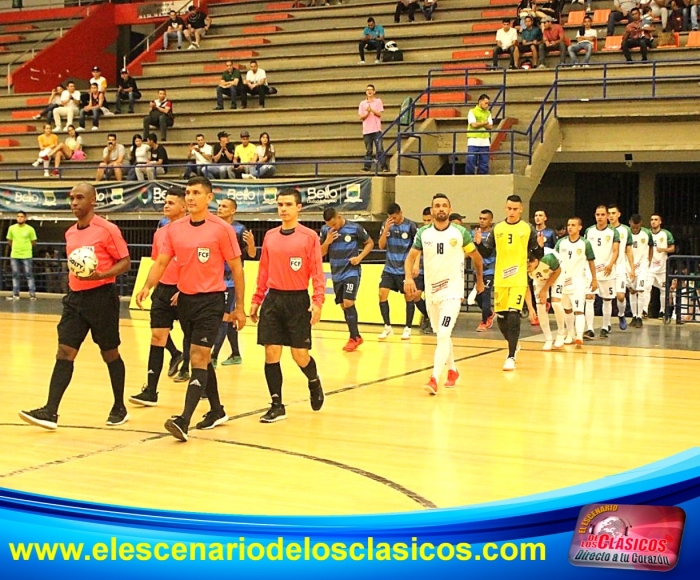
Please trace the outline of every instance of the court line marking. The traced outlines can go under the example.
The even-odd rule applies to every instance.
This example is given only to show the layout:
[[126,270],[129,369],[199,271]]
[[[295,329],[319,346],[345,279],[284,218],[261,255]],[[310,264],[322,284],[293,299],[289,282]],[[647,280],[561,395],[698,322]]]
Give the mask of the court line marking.
[[[439,507],[428,499],[396,482],[375,473],[337,461],[300,452],[240,441],[216,438],[194,437],[199,441],[206,441],[249,448],[259,450],[275,452],[312,461],[332,467],[341,469],[383,485],[405,496],[426,509],[435,509]],[[60,465],[137,445],[170,437],[169,433],[157,433],[148,431],[131,429],[117,429],[105,427],[81,426],[65,425],[60,429],[74,429],[104,431],[118,431],[126,433],[148,433],[150,436],[134,442],[122,443],[105,448],[25,467],[6,473],[0,473],[0,479],[20,475],[47,468]],[[33,428],[31,425],[12,423],[0,423],[0,426],[5,426],[25,428]]]

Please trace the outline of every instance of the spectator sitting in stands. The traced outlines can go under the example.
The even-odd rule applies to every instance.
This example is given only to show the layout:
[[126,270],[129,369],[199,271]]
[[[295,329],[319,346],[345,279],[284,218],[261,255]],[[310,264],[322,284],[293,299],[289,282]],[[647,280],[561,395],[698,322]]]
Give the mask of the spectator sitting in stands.
[[561,25],[553,22],[551,17],[548,16],[543,19],[544,23],[543,42],[541,46],[539,68],[545,68],[545,59],[547,54],[551,51],[560,51],[559,64],[563,65],[565,61],[567,52],[567,38]]
[[256,147],[250,141],[249,131],[245,130],[240,133],[241,143],[235,147],[233,164],[234,163],[233,171],[236,178],[255,178],[251,174],[251,168],[249,164],[254,163],[256,158]]
[[536,0],[521,0],[520,4],[518,5],[517,12],[519,19],[520,32],[526,27],[525,18],[529,15],[532,19],[534,27],[539,28],[541,20],[548,15],[538,9]]
[[674,32],[681,32],[685,30],[686,26],[686,21],[688,12],[686,8],[683,4],[682,0],[672,0],[669,4],[669,16],[668,20],[667,31]]
[[377,24],[372,16],[367,19],[367,25],[364,29],[362,35],[362,39],[359,43],[359,53],[360,59],[359,64],[365,64],[365,48],[376,51],[376,55],[375,64],[380,63],[385,41],[384,40],[385,33],[383,27]]
[[92,76],[87,83],[92,84],[97,84],[99,92],[104,93],[106,98],[106,92],[108,87],[108,83],[106,78],[102,77],[100,69],[98,66],[94,66],[92,70]]
[[583,26],[579,28],[576,38],[576,42],[569,46],[568,52],[574,67],[579,66],[577,54],[580,50],[585,50],[586,52],[581,66],[588,67],[594,44],[594,39],[598,39],[596,30],[592,28],[592,18],[588,15],[584,17]]
[[212,159],[213,149],[211,145],[207,144],[203,135],[199,133],[196,137],[196,143],[191,145],[188,157],[188,161],[182,178],[189,179],[192,174],[199,175],[204,175],[204,171]]
[[538,48],[542,41],[542,32],[539,28],[534,26],[534,21],[532,16],[525,16],[525,28],[520,31],[521,40],[516,46],[514,53],[514,59],[516,67],[520,67],[522,54],[527,53],[531,53],[532,65],[535,66],[538,61]]
[[162,144],[158,144],[158,139],[156,133],[150,133],[147,137],[147,142],[150,148],[150,158],[147,164],[146,171],[148,179],[152,180],[156,179],[159,175],[163,175],[167,173],[167,168],[169,160],[166,148]]
[[49,177],[49,164],[52,150],[58,145],[58,136],[52,132],[51,124],[47,122],[44,126],[43,131],[37,138],[39,149],[38,157],[36,161],[32,163],[33,167],[39,167],[43,162],[44,168],[44,177]]
[[642,62],[647,62],[647,52],[651,45],[652,41],[650,31],[642,27],[640,10],[637,8],[630,9],[631,22],[626,26],[622,41],[622,50],[627,63],[632,63],[631,48],[637,47],[641,48]]
[[260,108],[265,108],[265,95],[270,92],[267,83],[267,79],[265,70],[259,68],[256,60],[250,60],[250,69],[247,71],[244,83],[247,91],[250,95],[258,95]]
[[437,0],[423,0],[422,9],[424,16],[426,21],[432,21],[434,12],[437,8],[438,4]]
[[586,3],[586,13],[592,13],[592,0],[571,0],[571,2],[570,2],[572,5],[577,3],[582,4]]
[[[662,30],[667,30],[668,22],[668,10],[666,6],[666,0],[640,0],[640,8],[644,14],[650,14],[651,18],[649,20],[648,24],[652,24],[652,18],[660,18],[661,20]],[[648,23],[643,21],[643,25]]]
[[247,87],[244,83],[240,72],[235,68],[231,59],[225,62],[226,69],[223,73],[219,84],[216,90],[217,105],[214,110],[223,110],[223,100],[224,94],[228,95],[231,100],[230,109],[237,109],[236,100],[237,94],[241,101],[241,106],[243,109],[247,108]]
[[418,0],[399,0],[396,6],[394,17],[394,21],[397,25],[400,21],[400,15],[404,12],[408,13],[408,22],[414,22],[415,18],[415,13],[419,6],[418,4]]
[[146,143],[144,143],[142,136],[139,134],[135,134],[132,138],[132,145],[130,149],[130,156],[129,158],[130,168],[127,179],[131,181],[135,180],[144,181],[145,177],[144,171],[150,159],[150,146]]
[[60,176],[59,169],[62,159],[79,161],[87,159],[82,149],[83,146],[82,137],[78,135],[74,126],[70,125],[67,129],[67,135],[63,143],[59,143],[51,152],[49,155],[54,157],[54,169],[51,173],[52,176]]
[[103,158],[98,167],[95,180],[99,182],[106,178],[108,179],[113,176],[116,181],[122,181],[122,170],[124,158],[126,154],[126,148],[117,142],[117,137],[115,133],[110,133],[108,136],[108,144],[103,150]]
[[150,127],[152,126],[160,129],[160,137],[161,141],[167,141],[167,128],[173,126],[174,122],[173,103],[167,97],[165,89],[158,89],[158,99],[150,102],[150,111],[144,119],[143,124],[144,134],[150,133]]
[[122,101],[128,101],[128,113],[134,113],[134,109],[135,101],[141,98],[141,94],[137,86],[136,80],[130,76],[128,71],[126,68],[122,68],[120,72],[120,78],[118,82],[115,109],[116,114],[120,114]]
[[260,164],[250,166],[250,173],[255,178],[273,177],[275,170],[275,162],[276,156],[274,146],[271,144],[268,132],[262,132],[259,138],[259,144],[256,148],[256,152],[255,163]]
[[98,84],[94,83],[90,83],[90,91],[88,95],[88,104],[81,109],[80,115],[79,128],[76,130],[80,132],[85,131],[86,117],[88,113],[92,115],[92,130],[95,131],[99,129],[99,120],[103,112],[102,108],[104,104],[104,93],[99,92]]
[[188,13],[186,17],[186,27],[183,34],[190,43],[189,49],[199,48],[199,45],[201,38],[205,37],[211,25],[211,18],[205,13],[193,5],[188,8]]
[[511,69],[515,68],[513,54],[518,41],[518,31],[511,27],[511,22],[509,18],[504,18],[502,22],[503,27],[496,32],[496,46],[493,52],[493,68],[497,68],[499,56],[506,53],[509,54],[509,68]]
[[39,113],[33,117],[33,120],[39,120],[45,117],[46,122],[50,123],[52,119],[52,111],[61,105],[61,95],[65,89],[64,85],[59,84],[52,91],[47,102],[47,106]]
[[183,31],[185,27],[185,24],[183,20],[175,10],[171,10],[169,13],[169,18],[166,32],[163,35],[163,49],[168,50],[169,39],[177,39],[177,50],[182,50],[183,35]]
[[634,8],[638,8],[639,4],[638,0],[614,0],[614,9],[612,10],[608,19],[607,28],[607,36],[611,36],[615,34],[615,27],[617,23],[629,20],[629,13]]
[[229,135],[226,131],[222,131],[217,134],[218,142],[213,146],[211,162],[213,162],[204,169],[204,175],[210,179],[223,179],[232,178],[234,174],[232,162],[234,158],[234,148],[233,144],[229,142]]
[[73,124],[74,115],[79,111],[80,97],[80,92],[75,89],[75,83],[70,81],[61,95],[61,104],[52,111],[55,127],[55,132],[61,131],[61,116],[66,116],[66,121],[64,132],[69,125]]

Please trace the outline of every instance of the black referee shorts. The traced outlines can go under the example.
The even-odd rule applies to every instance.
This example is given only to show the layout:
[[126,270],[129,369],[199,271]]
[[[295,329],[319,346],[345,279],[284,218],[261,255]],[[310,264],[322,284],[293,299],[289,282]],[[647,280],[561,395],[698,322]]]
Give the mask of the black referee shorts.
[[307,291],[281,291],[270,289],[261,306],[258,325],[258,335],[257,342],[261,345],[280,345],[303,349],[311,349],[312,345],[311,336],[311,324],[310,299]]
[[177,285],[165,285],[159,283],[153,293],[150,315],[150,327],[153,329],[167,328],[172,330],[174,321],[179,319],[178,312],[178,307],[171,304],[172,297],[178,292]]
[[193,344],[209,348],[214,346],[224,314],[225,292],[204,293],[189,295],[181,292],[178,301],[178,307],[181,327],[185,336]]
[[90,290],[78,291],[70,291],[63,299],[63,312],[57,328],[59,343],[70,347],[79,350],[90,330],[93,341],[97,344],[101,351],[107,351],[115,349],[120,345],[119,324],[119,312],[120,308],[118,292],[115,284],[107,284]]

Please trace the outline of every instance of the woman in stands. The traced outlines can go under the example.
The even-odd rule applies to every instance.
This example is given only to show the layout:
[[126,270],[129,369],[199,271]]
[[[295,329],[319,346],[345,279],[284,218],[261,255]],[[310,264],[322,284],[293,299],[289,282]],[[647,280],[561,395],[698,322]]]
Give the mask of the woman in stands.
[[256,178],[271,177],[275,174],[275,151],[274,147],[270,142],[270,138],[268,132],[262,132],[259,138],[259,144],[256,148],[256,154],[255,163],[260,165],[250,165],[250,171],[251,175]]
[[132,139],[132,146],[130,150],[130,158],[131,170],[128,179],[132,180],[145,181],[144,168],[150,160],[150,146],[144,142],[140,134],[135,134]]
[[51,152],[58,143],[58,136],[52,132],[51,124],[45,123],[43,133],[39,135],[37,139],[39,148],[38,159],[32,163],[32,167],[39,167],[43,162],[44,168],[44,176],[48,178],[49,174],[48,168],[50,160]]
[[67,126],[67,135],[63,143],[58,143],[49,155],[54,157],[54,162],[55,168],[50,175],[55,176],[60,176],[59,167],[63,159],[76,161],[85,160],[86,156],[82,149],[83,146],[82,137],[76,133],[76,128],[72,125]]
[[61,95],[65,89],[64,85],[59,84],[51,93],[48,100],[47,105],[41,112],[33,117],[34,120],[38,120],[45,118],[49,124],[53,118],[52,114],[53,110],[61,105]]

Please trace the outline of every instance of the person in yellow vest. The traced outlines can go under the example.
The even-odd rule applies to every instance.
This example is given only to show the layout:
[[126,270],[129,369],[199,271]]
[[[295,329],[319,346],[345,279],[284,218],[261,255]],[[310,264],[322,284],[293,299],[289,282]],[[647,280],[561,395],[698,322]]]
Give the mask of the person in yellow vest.
[[490,98],[487,94],[480,94],[477,106],[469,111],[468,116],[467,146],[466,169],[465,173],[468,175],[479,174],[489,174],[489,168],[490,137],[489,132],[493,127],[493,120],[489,110]]

